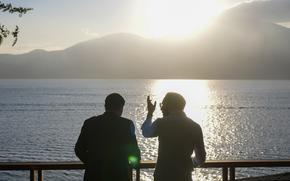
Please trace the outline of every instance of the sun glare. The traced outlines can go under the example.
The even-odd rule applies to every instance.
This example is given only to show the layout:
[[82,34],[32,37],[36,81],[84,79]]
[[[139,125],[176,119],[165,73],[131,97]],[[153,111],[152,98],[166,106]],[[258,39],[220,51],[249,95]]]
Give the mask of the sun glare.
[[210,21],[222,11],[222,6],[219,0],[144,0],[143,5],[145,16],[145,22],[147,31],[149,35],[154,38],[172,38],[176,39],[185,38],[199,32],[208,25]]
[[[156,103],[161,103],[164,97],[167,92],[176,92],[182,95],[183,95],[186,100],[186,104],[185,111],[188,116],[192,118],[197,122],[201,124],[203,120],[206,120],[206,115],[207,117],[206,111],[204,108],[204,106],[211,104],[212,101],[210,97],[210,91],[208,86],[208,82],[205,80],[156,80],[153,85],[152,92],[151,91],[152,97],[153,95],[152,100],[156,100],[158,102]],[[160,109],[158,107],[158,115],[156,116],[160,117],[161,115]]]

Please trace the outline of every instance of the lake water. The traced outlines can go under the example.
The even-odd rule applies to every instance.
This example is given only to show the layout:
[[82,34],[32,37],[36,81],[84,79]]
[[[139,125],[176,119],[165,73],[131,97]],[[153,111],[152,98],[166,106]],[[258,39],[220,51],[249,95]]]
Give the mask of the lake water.
[[[290,159],[290,81],[270,80],[149,80],[0,80],[0,162],[19,161],[73,161],[78,160],[74,153],[74,145],[80,132],[81,127],[85,119],[95,115],[102,114],[104,110],[104,99],[109,93],[116,92],[121,93],[126,100],[123,116],[133,120],[136,127],[136,133],[141,151],[143,160],[156,160],[158,143],[156,139],[146,139],[141,135],[140,127],[146,116],[146,95],[151,95],[153,100],[161,101],[167,91],[175,91],[181,93],[187,99],[186,114],[200,124],[203,129],[208,160],[247,159]],[[82,180],[83,171],[44,171],[44,179],[56,181],[69,180]],[[236,177],[244,177],[290,171],[290,169],[271,169],[255,168],[253,169],[237,169]],[[220,169],[196,169],[193,173],[195,180],[221,180]],[[2,171],[0,175],[0,180],[29,180],[29,172],[21,171],[10,172]],[[152,170],[143,170],[141,180],[152,180]],[[161,113],[158,107],[154,117],[160,117]]]

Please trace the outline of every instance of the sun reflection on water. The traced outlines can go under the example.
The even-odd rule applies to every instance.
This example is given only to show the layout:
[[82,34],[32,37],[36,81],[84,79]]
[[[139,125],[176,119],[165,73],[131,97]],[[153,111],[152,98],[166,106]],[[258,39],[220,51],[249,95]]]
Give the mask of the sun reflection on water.
[[[186,104],[185,111],[186,115],[202,125],[203,120],[206,120],[207,116],[207,110],[204,109],[205,106],[210,105],[213,101],[211,98],[210,94],[210,90],[208,86],[208,81],[206,80],[156,80],[153,85],[152,88],[151,92],[152,100],[156,100],[158,104],[159,103],[163,101],[162,100],[167,92],[176,92],[180,94],[186,99]],[[162,115],[160,109],[157,109],[157,117],[163,116]]]

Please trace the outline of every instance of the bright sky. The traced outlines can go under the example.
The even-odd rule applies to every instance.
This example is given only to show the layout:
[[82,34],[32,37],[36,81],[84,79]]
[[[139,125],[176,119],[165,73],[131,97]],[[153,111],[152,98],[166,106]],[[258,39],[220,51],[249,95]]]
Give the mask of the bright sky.
[[39,0],[12,0],[14,1],[5,0],[4,2],[12,2],[16,6],[32,7],[34,10],[20,18],[15,14],[1,13],[1,18],[0,22],[13,29],[16,25],[20,25],[20,33],[19,40],[15,47],[11,48],[12,40],[7,39],[0,48],[0,53],[21,53],[36,49],[56,50],[65,48],[73,45],[79,42],[103,36],[109,34],[123,32],[137,34],[147,38],[183,39],[202,30],[214,17],[224,9],[247,0],[120,0]]

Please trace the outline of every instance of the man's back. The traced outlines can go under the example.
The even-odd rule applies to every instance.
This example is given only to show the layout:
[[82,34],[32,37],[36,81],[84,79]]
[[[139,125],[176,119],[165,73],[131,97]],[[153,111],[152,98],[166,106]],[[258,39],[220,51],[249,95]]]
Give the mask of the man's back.
[[[192,181],[191,173],[194,167],[196,167],[204,162],[206,158],[206,154],[204,146],[202,130],[200,126],[185,115],[184,110],[186,102],[184,98],[180,94],[172,92],[168,92],[161,103],[161,109],[163,117],[152,122],[153,113],[156,107],[156,100],[153,105],[148,95],[147,100],[147,111],[148,109],[147,117],[141,127],[143,136],[148,138],[153,137],[158,137],[159,141],[158,158],[154,175],[154,181]],[[191,158],[193,151],[195,152],[195,157]]]
[[91,180],[95,181],[104,180],[110,181],[115,180],[128,180],[128,171],[129,167],[128,162],[128,158],[130,155],[138,157],[140,160],[140,152],[138,148],[136,138],[134,132],[134,126],[131,120],[120,117],[113,113],[109,112],[105,112],[103,115],[97,116],[86,120],[84,124],[80,135],[75,148],[77,156],[85,163],[86,171],[85,176],[85,180]]
[[[176,180],[177,178],[183,180],[187,180],[186,176],[187,178],[192,176],[185,173],[190,173],[193,169],[193,163],[191,157],[196,145],[201,145],[200,140],[202,140],[202,135],[200,126],[185,116],[186,115],[182,112],[175,114],[156,120],[156,134],[159,140],[159,144],[158,157],[156,169],[156,178],[163,178],[159,180]],[[164,176],[168,176],[168,178],[164,178]]]

